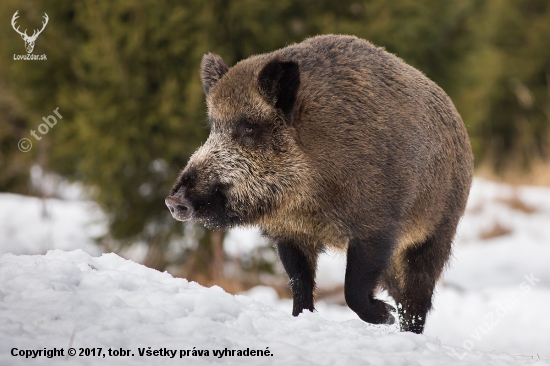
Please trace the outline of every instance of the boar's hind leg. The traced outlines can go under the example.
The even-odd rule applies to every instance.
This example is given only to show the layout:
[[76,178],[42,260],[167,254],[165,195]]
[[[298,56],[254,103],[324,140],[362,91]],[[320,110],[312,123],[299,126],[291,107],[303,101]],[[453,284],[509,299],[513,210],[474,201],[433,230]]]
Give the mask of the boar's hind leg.
[[293,316],[298,316],[304,309],[314,311],[314,298],[313,293],[315,285],[315,279],[316,265],[319,248],[312,245],[299,245],[289,241],[279,241],[277,244],[277,251],[287,274],[290,280],[290,285],[293,296]]
[[391,255],[392,241],[387,235],[382,234],[377,237],[373,237],[366,241],[362,240],[350,240],[347,253],[347,264],[345,278],[345,298],[348,305],[361,319],[369,323],[378,324],[393,324],[395,320],[390,311],[396,311],[393,307],[380,300],[374,298],[374,291],[387,264]]
[[387,289],[398,305],[398,310],[400,317],[400,325],[401,331],[408,331],[420,334],[423,332],[427,314],[432,305],[432,297],[435,285],[449,257],[456,226],[456,223],[440,225],[433,235],[422,243],[406,250],[400,260],[401,272],[403,276],[401,283]]

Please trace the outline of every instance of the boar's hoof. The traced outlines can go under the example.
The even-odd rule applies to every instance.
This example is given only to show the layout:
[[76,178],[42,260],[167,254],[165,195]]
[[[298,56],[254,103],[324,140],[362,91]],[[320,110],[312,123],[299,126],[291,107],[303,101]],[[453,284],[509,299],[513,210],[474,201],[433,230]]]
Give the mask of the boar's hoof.
[[395,319],[391,312],[395,312],[396,309],[392,306],[382,301],[377,299],[371,298],[369,304],[359,311],[357,313],[362,320],[369,323],[374,324],[383,324],[390,325],[395,323]]

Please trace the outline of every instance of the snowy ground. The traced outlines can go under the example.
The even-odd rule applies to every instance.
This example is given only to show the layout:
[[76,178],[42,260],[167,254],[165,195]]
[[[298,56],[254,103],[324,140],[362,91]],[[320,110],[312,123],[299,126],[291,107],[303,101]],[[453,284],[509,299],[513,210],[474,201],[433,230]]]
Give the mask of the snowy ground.
[[[32,360],[10,355],[11,349],[28,350],[64,348],[66,353],[70,343],[75,349],[101,347],[108,360],[100,360],[96,357],[69,357],[74,364],[123,364],[125,357],[108,356],[108,348],[131,350],[133,363],[154,364],[177,362],[164,357],[139,356],[139,348],[178,350],[175,359],[181,350],[190,350],[188,364],[218,364],[361,365],[445,365],[450,364],[485,365],[550,364],[550,320],[545,313],[550,294],[550,189],[514,188],[477,179],[472,191],[466,215],[460,227],[453,260],[438,288],[433,311],[428,318],[425,335],[399,334],[394,327],[376,327],[361,322],[348,308],[329,301],[319,301],[316,313],[303,314],[296,319],[290,316],[291,301],[279,299],[271,288],[256,287],[243,296],[231,296],[219,288],[206,288],[147,268],[112,254],[92,257],[82,251],[66,252],[59,250],[40,256],[4,255],[0,260],[0,365],[45,364],[52,360],[42,357]],[[100,219],[94,205],[80,202],[48,201],[49,209],[48,224],[43,224],[40,212],[41,201],[30,203],[32,198],[2,194],[0,198],[0,253],[26,254],[41,253],[50,248],[69,250],[81,247],[94,256],[98,254],[90,238],[102,229],[96,224]],[[327,291],[342,284],[345,258],[329,254],[322,257],[318,278],[321,289]],[[243,350],[247,348],[266,351],[267,346],[272,356],[213,356],[213,350]],[[237,232],[228,236],[227,250],[232,253],[252,249],[254,232],[247,232],[241,248],[236,243]],[[209,350],[209,356],[192,356],[193,347],[197,350]]]
[[[461,362],[462,350],[444,346],[435,338],[407,333],[392,333],[381,327],[370,326],[359,320],[340,322],[326,320],[318,313],[306,313],[295,319],[286,312],[273,309],[246,296],[228,294],[218,287],[206,288],[145,267],[112,254],[94,258],[80,250],[69,252],[55,250],[41,256],[26,256],[4,255],[0,260],[0,364],[57,364],[66,357],[77,364],[128,364],[128,359],[137,364],[164,364],[181,362],[180,358],[193,365],[220,364],[236,365],[257,364],[296,365],[452,365],[456,364],[507,365],[527,363],[525,359],[503,354],[471,352]],[[28,351],[49,350],[64,349],[63,354],[51,359],[41,356],[31,360],[24,358]],[[248,349],[263,352],[259,355],[237,356]],[[159,351],[157,357],[139,353]],[[66,356],[71,348],[76,351],[76,356]],[[235,351],[234,355],[220,353],[227,349]],[[548,361],[538,361],[537,365],[549,365]],[[84,356],[95,352],[97,356]]]

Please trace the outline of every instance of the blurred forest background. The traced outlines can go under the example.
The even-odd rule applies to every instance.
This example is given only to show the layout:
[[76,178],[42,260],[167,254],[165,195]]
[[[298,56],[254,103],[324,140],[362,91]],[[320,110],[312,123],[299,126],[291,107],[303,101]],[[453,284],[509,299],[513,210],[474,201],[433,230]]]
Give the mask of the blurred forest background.
[[[220,283],[223,269],[231,259],[239,287],[256,284],[260,275],[274,270],[266,255],[249,258],[228,258],[221,248],[223,234],[174,221],[165,206],[164,199],[177,174],[192,153],[207,137],[205,102],[199,76],[201,55],[210,51],[220,54],[229,66],[256,53],[268,52],[314,35],[332,33],[355,35],[383,47],[424,72],[451,96],[468,128],[479,170],[511,177],[550,175],[546,160],[550,152],[550,4],[549,0],[366,0],[284,0],[272,1],[250,0],[122,0],[2,0],[0,7],[0,191],[41,196],[51,194],[30,183],[31,166],[65,180],[83,183],[90,198],[100,203],[109,218],[110,232],[99,242],[108,250],[119,251],[126,245],[141,241],[150,245],[143,263],[156,269],[179,268],[176,274],[205,284]],[[49,24],[37,39],[34,54],[47,54],[47,61],[13,61],[13,54],[25,54],[23,42],[9,24],[17,9],[21,15],[17,23],[28,30],[40,28],[44,12],[49,15]],[[16,144],[58,107],[63,119],[28,152],[20,152]],[[175,255],[168,248],[175,245],[185,248]]]

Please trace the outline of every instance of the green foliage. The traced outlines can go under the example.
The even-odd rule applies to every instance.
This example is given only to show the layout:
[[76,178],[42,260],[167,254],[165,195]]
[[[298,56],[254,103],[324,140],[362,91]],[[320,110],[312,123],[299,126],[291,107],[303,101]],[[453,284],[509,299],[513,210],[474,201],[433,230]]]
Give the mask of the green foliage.
[[0,86],[0,185],[0,189],[15,193],[29,193],[29,171],[32,159],[31,155],[20,152],[17,145],[19,140],[26,137],[27,131],[27,124],[23,117],[23,113],[18,108],[20,104],[13,96],[9,95],[7,89]]
[[460,73],[463,78],[460,88],[460,94],[456,95],[455,102],[465,121],[469,125],[473,144],[477,159],[489,158],[497,169],[505,168],[511,164],[520,167],[528,167],[533,158],[540,157],[547,158],[549,153],[550,101],[550,2],[542,0],[524,2],[518,1],[495,0],[484,4],[471,20],[472,28],[475,35],[473,49],[461,67]]

